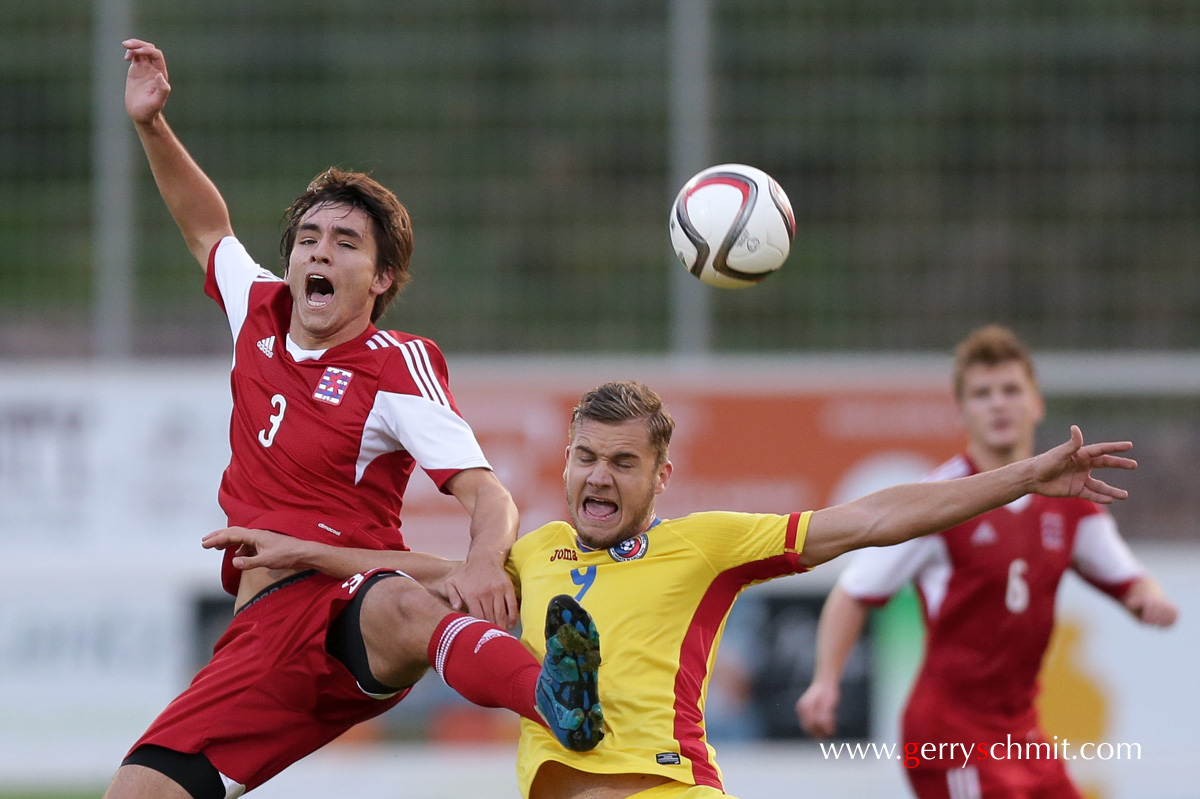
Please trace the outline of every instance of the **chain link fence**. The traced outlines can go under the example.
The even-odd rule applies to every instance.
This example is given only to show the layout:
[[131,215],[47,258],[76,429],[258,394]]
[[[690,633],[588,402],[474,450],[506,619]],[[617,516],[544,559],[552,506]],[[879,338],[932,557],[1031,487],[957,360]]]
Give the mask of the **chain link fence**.
[[[789,265],[756,291],[713,291],[713,344],[716,351],[944,350],[985,320],[1011,323],[1039,349],[1194,349],[1200,346],[1200,164],[1200,5],[1162,0],[1070,0],[1049,5],[1030,1],[715,0],[712,14],[713,162],[740,161],[763,167],[783,184],[797,209],[798,233]],[[451,352],[655,352],[668,347],[669,207],[667,7],[633,0],[565,4],[546,0],[347,0],[336,4],[261,0],[135,1],[133,34],[157,42],[167,54],[174,90],[167,117],[229,200],[236,230],[263,265],[276,267],[280,213],[310,178],[331,164],[372,171],[411,207],[417,232],[414,282],[385,323],[433,337]],[[21,357],[89,354],[96,286],[91,212],[93,20],[75,2],[47,0],[0,9],[0,221],[5,243],[0,354]],[[219,313],[200,291],[199,276],[139,159],[134,352],[141,355],[219,353],[228,347]],[[121,104],[119,84],[106,101]]]

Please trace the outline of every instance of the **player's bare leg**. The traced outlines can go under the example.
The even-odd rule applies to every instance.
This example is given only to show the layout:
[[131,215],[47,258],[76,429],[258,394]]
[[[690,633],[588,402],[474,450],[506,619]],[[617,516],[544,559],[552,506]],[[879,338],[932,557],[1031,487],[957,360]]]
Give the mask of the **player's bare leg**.
[[191,794],[173,780],[154,770],[140,765],[121,765],[104,795],[104,799],[192,799]]
[[372,586],[363,600],[360,625],[371,671],[377,680],[385,685],[400,688],[415,684],[429,668],[427,653],[429,641],[440,621],[452,610],[412,579],[382,579]]
[[[657,786],[673,782],[670,778],[659,775],[625,773],[621,774],[603,774],[580,771],[550,759],[541,765],[530,788],[529,799],[594,799],[598,797],[631,797]],[[682,790],[687,787],[677,783]]]

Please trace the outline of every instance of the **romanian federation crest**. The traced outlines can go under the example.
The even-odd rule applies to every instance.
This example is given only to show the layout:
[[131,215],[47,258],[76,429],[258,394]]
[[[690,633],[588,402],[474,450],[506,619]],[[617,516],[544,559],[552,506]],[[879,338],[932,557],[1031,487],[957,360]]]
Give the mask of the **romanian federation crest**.
[[622,562],[640,559],[644,557],[648,549],[648,541],[647,534],[643,532],[608,549],[610,555],[615,561]]

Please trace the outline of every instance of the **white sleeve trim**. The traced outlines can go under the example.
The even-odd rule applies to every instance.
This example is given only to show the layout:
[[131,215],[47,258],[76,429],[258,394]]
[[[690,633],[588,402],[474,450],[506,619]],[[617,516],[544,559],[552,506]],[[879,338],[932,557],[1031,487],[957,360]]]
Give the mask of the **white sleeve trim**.
[[437,401],[409,394],[378,391],[364,428],[362,444],[356,466],[355,482],[360,481],[367,467],[380,455],[399,450],[407,450],[424,470],[460,470],[472,468],[491,468],[470,426],[448,406]]
[[399,347],[414,381],[424,398],[430,401],[449,407],[450,403],[440,384],[429,358],[425,342],[418,339],[413,339],[401,344],[393,337],[385,331],[381,331],[394,345]]
[[1109,513],[1098,513],[1082,518],[1078,525],[1072,555],[1072,566],[1083,576],[1091,581],[1105,585],[1115,585],[1134,579],[1145,573],[1125,541],[1119,534],[1115,520]]
[[932,620],[937,617],[946,596],[953,569],[945,539],[939,535],[930,535],[925,537],[932,540],[930,556],[916,576],[916,582],[923,598],[927,616]]
[[256,282],[282,282],[280,278],[256,263],[237,239],[231,235],[218,242],[214,256],[214,276],[226,313],[233,339],[236,341],[248,313],[249,295],[252,285]]
[[[847,568],[841,573],[838,582],[842,589],[854,598],[864,600],[889,598],[925,569],[935,564],[939,559],[940,536],[935,534],[920,537],[888,547],[867,548],[856,553]],[[941,546],[942,560],[946,560],[944,546]]]

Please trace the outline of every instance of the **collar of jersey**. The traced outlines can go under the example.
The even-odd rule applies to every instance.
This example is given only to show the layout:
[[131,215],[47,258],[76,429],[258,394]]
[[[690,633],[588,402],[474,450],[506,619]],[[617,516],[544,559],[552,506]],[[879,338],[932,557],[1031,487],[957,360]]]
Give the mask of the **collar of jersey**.
[[329,349],[310,350],[301,348],[288,333],[285,340],[286,348],[290,356],[297,362],[320,359]]
[[[579,539],[577,534],[577,545],[580,551],[585,553],[603,551],[599,549],[595,549],[588,546]],[[647,532],[657,526],[662,521],[659,517],[655,516],[651,523],[643,533]]]
[[349,341],[335,347],[311,350],[300,347],[287,332],[285,339],[285,344],[288,354],[297,362],[320,359],[323,355],[333,349],[338,349],[344,346],[351,346],[361,343],[379,331],[374,324],[369,324],[362,334]]

